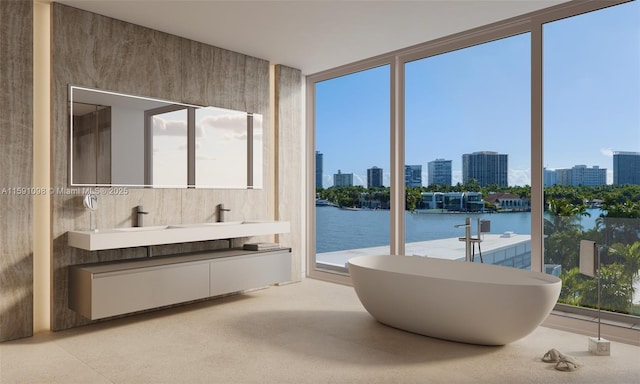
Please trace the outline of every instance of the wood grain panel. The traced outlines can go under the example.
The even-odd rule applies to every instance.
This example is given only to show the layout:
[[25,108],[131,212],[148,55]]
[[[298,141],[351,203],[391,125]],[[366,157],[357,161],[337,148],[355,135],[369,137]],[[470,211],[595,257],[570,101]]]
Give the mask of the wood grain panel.
[[[67,89],[69,84],[86,86],[200,105],[210,105],[263,113],[268,123],[269,105],[269,67],[268,62],[69,7],[54,2],[53,7],[53,70],[52,185],[63,192],[68,183],[68,142]],[[126,194],[110,194],[111,189],[99,189],[99,207],[95,214],[98,228],[131,226],[135,206],[142,205],[149,214],[145,216],[145,225],[191,223],[215,220],[215,206],[221,202],[233,210],[227,214],[228,220],[257,219],[273,219],[274,186],[266,185],[262,190],[127,189]],[[52,329],[58,330],[86,324],[90,322],[68,308],[68,266],[73,264],[146,257],[146,248],[138,248],[92,252],[67,247],[66,231],[89,228],[89,215],[82,205],[82,189],[68,188],[71,194],[57,193],[52,196],[53,275]],[[158,255],[228,247],[227,241],[191,243],[152,247],[153,254]],[[273,149],[273,142],[267,141],[264,149],[266,154]],[[273,172],[274,165],[266,161],[265,172]]]
[[0,2],[0,83],[3,87],[0,97],[0,161],[2,168],[0,175],[0,210],[2,217],[0,224],[0,342],[33,335],[33,297],[32,192],[28,189],[32,186],[33,164],[33,77],[32,71],[33,61],[33,2],[25,0],[18,1]]
[[278,188],[277,209],[279,220],[286,220],[291,222],[291,234],[279,235],[280,244],[292,248],[292,280],[299,281],[305,272],[302,260],[306,259],[304,255],[303,239],[304,227],[302,216],[304,209],[302,192],[304,184],[303,128],[302,121],[302,75],[300,70],[284,66],[277,65],[275,69],[275,112],[276,138],[277,142],[276,151],[277,161],[276,184]]

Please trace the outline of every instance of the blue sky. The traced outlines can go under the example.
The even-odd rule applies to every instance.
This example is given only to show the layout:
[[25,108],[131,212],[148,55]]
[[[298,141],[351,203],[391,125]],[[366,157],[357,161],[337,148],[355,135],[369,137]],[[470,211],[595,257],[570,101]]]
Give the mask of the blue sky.
[[[569,168],[580,164],[607,168],[608,182],[612,181],[612,151],[640,151],[640,3],[629,3],[544,25],[544,102],[544,164],[548,169]],[[454,184],[461,180],[461,154],[479,151],[492,151],[509,154],[509,185],[530,185],[530,37],[528,33],[408,63],[406,67],[406,154],[405,163],[423,165],[423,185],[427,184],[427,163],[438,158],[452,160]],[[389,178],[389,67],[385,66],[318,83],[316,91],[316,149],[324,154],[324,187],[332,186],[332,175],[338,171],[354,174],[354,185],[366,185],[366,169],[375,166],[384,168],[386,186]]]

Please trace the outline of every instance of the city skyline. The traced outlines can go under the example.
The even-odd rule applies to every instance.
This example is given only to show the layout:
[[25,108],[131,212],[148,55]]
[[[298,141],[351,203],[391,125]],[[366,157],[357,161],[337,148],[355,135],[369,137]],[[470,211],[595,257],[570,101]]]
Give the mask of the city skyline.
[[[530,34],[526,33],[406,63],[405,68],[405,164],[423,164],[423,180],[428,180],[427,163],[437,158],[452,160],[452,185],[462,181],[462,154],[482,150],[509,154],[508,182],[510,186],[531,184],[531,99],[531,73]],[[596,166],[607,169],[607,184],[613,184],[613,151],[640,152],[640,4],[633,2],[545,24],[543,30],[543,166],[549,169],[568,169],[575,165]],[[331,184],[331,174],[339,169],[354,173],[354,185],[366,185],[366,169],[374,165],[384,169],[384,183],[389,186],[390,166],[390,66],[381,66],[318,83],[316,87],[316,148],[325,154],[323,181],[325,188]]]
[[[329,175],[333,181],[336,174],[347,174],[351,175],[351,179],[354,186],[363,186],[368,187],[369,183],[369,172],[373,169],[382,170],[383,180],[383,186],[390,186],[390,172],[385,173],[383,168],[374,165],[366,168],[364,175],[364,183],[360,183],[362,176],[355,172],[342,172],[342,168]],[[609,181],[609,176],[614,173],[613,164],[611,168],[601,168],[598,166],[589,167],[584,164],[575,164],[570,167],[564,168],[544,168],[545,173],[543,178],[546,187],[547,185],[547,173],[558,171],[571,171],[577,168],[585,168],[588,170],[594,170],[599,169],[600,171],[604,170],[607,176],[607,180],[606,184],[614,184]],[[422,169],[421,178],[422,186],[428,186],[429,175],[428,168],[418,164],[405,164],[405,172],[408,167],[419,165]],[[324,157],[322,151],[316,151],[316,162],[319,158],[323,161]],[[427,162],[429,164],[438,161],[451,161],[448,159],[435,159]],[[625,154],[636,154],[640,159],[640,152],[623,152]],[[464,184],[462,181],[462,170],[460,170],[459,184]],[[452,181],[451,185],[455,185],[459,182],[454,181],[453,170],[452,173]],[[331,187],[334,184],[329,185],[323,184],[323,188]],[[407,185],[407,175],[405,174],[405,185]],[[640,180],[640,175],[638,175],[634,180]],[[564,182],[563,185],[570,185],[570,182]],[[621,151],[614,151],[615,155]],[[516,186],[509,183],[509,186]],[[323,163],[319,166],[324,167]],[[320,164],[317,161],[316,165]]]

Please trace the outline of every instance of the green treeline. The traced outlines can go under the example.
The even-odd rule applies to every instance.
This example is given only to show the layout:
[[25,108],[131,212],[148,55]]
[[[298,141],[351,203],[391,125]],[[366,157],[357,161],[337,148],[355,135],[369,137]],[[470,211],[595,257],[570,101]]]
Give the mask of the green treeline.
[[[586,201],[601,201],[611,209],[615,210],[616,217],[637,217],[633,215],[640,209],[640,185],[626,185],[622,186],[605,185],[594,187],[554,186],[545,188],[545,206],[548,207],[550,199],[563,200],[578,206]],[[473,180],[469,183],[450,186],[444,185],[431,185],[427,187],[407,187],[405,195],[406,210],[412,211],[416,209],[422,192],[481,192],[484,198],[491,193],[510,193],[525,199],[529,199],[531,195],[531,186],[500,187],[496,185],[482,187]],[[352,186],[350,187],[333,187],[316,190],[316,197],[327,200],[333,204],[343,207],[361,207],[363,193],[365,202],[369,200],[381,202],[381,208],[387,208],[390,200],[390,187],[369,188],[361,186]]]

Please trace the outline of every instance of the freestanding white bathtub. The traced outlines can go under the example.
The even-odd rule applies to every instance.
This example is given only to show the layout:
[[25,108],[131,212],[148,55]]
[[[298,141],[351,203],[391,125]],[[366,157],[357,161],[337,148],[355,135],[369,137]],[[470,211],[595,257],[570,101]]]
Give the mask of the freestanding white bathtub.
[[348,261],[349,272],[357,295],[365,308],[375,319],[384,324],[418,334],[460,342],[485,345],[504,345],[528,335],[549,315],[560,294],[561,280],[554,276],[541,273],[493,265],[411,256],[357,256]]

